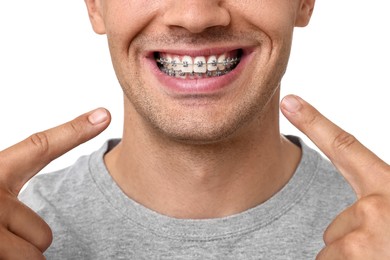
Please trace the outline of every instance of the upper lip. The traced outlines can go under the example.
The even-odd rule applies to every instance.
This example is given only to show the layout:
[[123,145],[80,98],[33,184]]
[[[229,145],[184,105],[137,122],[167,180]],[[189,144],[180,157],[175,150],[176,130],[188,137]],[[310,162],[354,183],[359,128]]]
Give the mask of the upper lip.
[[228,47],[222,47],[200,48],[196,48],[198,49],[192,48],[184,48],[186,47],[180,48],[163,48],[150,51],[146,52],[146,57],[153,57],[155,53],[168,53],[174,55],[182,56],[186,55],[194,57],[199,56],[208,56],[221,54],[229,52],[236,50],[242,50],[243,54],[250,52],[252,48],[251,47],[239,46],[230,46]]

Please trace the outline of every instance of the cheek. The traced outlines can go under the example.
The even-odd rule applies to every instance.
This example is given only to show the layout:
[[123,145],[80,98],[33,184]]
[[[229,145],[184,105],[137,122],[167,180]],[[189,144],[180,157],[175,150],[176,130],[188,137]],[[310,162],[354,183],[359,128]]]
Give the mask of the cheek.
[[132,44],[137,37],[156,17],[160,6],[160,1],[152,0],[145,0],[141,1],[137,0],[109,0],[110,2],[103,1],[107,4],[103,7],[104,13],[104,19],[106,28],[106,32],[113,65],[118,78],[122,86],[128,81],[127,77],[134,77],[133,73],[135,68],[134,59],[130,59],[129,56],[134,56],[134,53],[130,53]]
[[160,1],[152,0],[145,0],[141,1],[137,0],[108,0],[111,2],[104,6],[104,17],[107,37],[111,39],[111,45],[114,43],[120,46],[114,46],[121,49],[125,48],[128,49],[128,47],[136,36],[147,27],[156,16],[160,7]]
[[269,37],[272,42],[285,39],[286,37],[290,37],[294,28],[296,13],[297,11],[296,0],[253,0],[239,1],[233,0],[229,2],[229,6],[232,16],[236,16],[235,20],[240,22],[243,26],[250,26],[254,30],[261,31]]
[[268,75],[268,77],[263,78],[265,85],[278,85],[286,69],[291,47],[292,38],[294,29],[295,17],[297,9],[295,0],[251,0],[249,1],[243,1],[244,5],[240,7],[236,1],[236,9],[241,11],[237,14],[237,18],[242,17],[239,21],[241,21],[243,27],[250,27],[255,31],[260,32],[263,38],[262,41],[262,52],[260,65],[258,65],[260,78],[264,75]]

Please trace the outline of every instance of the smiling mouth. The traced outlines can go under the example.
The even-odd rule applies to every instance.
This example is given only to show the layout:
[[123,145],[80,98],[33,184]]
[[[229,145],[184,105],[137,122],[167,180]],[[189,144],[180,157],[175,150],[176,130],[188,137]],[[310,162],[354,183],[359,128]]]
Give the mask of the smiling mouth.
[[160,52],[153,53],[158,67],[162,72],[171,77],[185,79],[197,79],[215,77],[226,75],[236,68],[240,61],[243,51],[240,49],[229,52],[206,56],[200,56],[192,57],[188,55],[178,55]]

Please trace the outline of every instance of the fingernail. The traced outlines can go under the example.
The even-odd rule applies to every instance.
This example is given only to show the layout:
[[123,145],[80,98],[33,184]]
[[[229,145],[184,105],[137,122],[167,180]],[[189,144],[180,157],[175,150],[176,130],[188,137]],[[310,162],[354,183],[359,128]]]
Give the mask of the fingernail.
[[108,116],[107,112],[106,110],[102,108],[98,108],[89,115],[88,119],[91,124],[96,125],[102,123],[107,120]]
[[298,98],[297,97],[293,95],[289,95],[284,98],[282,102],[282,107],[289,112],[292,113],[298,112],[301,109],[302,105]]

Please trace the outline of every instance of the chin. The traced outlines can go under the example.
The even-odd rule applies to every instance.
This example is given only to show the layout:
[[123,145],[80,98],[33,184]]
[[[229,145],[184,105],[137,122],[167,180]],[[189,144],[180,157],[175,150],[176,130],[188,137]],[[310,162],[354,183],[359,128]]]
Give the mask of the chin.
[[203,144],[214,144],[227,141],[233,138],[243,128],[256,117],[256,109],[243,114],[238,111],[233,111],[236,113],[230,114],[229,113],[210,118],[204,117],[199,117],[199,118],[188,116],[180,119],[176,118],[161,120],[154,120],[150,121],[154,129],[161,135],[170,140],[181,143],[202,145]]

